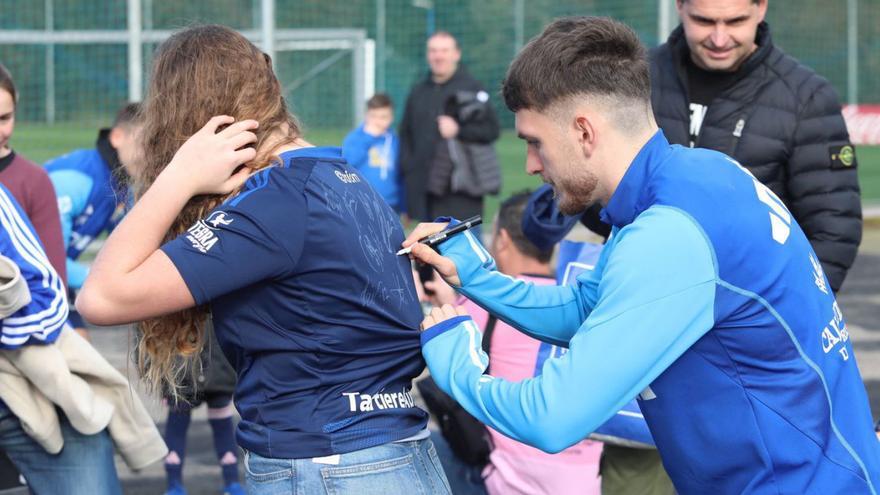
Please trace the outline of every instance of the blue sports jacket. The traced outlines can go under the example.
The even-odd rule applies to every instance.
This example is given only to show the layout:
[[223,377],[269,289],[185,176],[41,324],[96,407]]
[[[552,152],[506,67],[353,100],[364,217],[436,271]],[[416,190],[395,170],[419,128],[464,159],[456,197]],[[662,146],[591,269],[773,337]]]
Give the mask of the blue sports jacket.
[[880,443],[873,432],[870,408],[842,313],[816,256],[803,233],[779,199],[732,159],[713,151],[670,146],[659,130],[638,153],[601,215],[614,230],[594,270],[579,275],[574,286],[536,286],[498,274],[492,258],[469,233],[441,245],[441,252],[455,263],[462,283],[461,292],[506,322],[543,341],[570,347],[565,356],[547,361],[540,376],[516,384],[484,374],[488,358],[481,352],[479,330],[468,317],[454,317],[423,332],[423,352],[435,381],[480,420],[511,437],[553,453],[586,437],[636,395],[674,485],[680,493],[818,493],[877,494],[880,489]]
[[63,282],[49,262],[32,224],[12,195],[4,186],[0,185],[0,254],[7,257],[17,265],[27,285],[30,298],[30,302],[4,319],[0,319],[0,349],[15,349],[27,345],[45,345],[56,341],[68,316],[68,306]]
[[68,285],[73,288],[80,288],[88,272],[86,266],[75,261],[91,242],[105,230],[111,230],[121,218],[121,206],[126,202],[127,189],[115,175],[119,173],[119,161],[115,150],[111,147],[107,138],[109,130],[101,130],[97,143],[97,148],[77,150],[47,162],[45,167],[56,190],[67,257]]

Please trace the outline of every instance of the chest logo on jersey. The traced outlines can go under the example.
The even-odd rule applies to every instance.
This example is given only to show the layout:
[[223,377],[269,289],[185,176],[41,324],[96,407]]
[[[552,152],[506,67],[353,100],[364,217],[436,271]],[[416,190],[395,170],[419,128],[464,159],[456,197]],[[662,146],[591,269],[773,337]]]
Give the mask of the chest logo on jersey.
[[344,183],[351,184],[361,182],[360,178],[357,174],[338,171],[335,171],[335,175],[336,175],[338,179]]
[[845,362],[850,357],[845,343],[849,340],[849,333],[841,311],[836,300],[832,306],[833,314],[832,318],[822,331],[821,336],[822,345],[824,353],[827,354],[840,344],[842,344],[838,351]]
[[827,295],[829,293],[827,285],[825,281],[824,271],[823,270],[820,263],[812,253],[808,256],[813,269],[813,275],[815,284],[819,290],[823,293]]
[[382,148],[378,146],[374,146],[369,149],[368,155],[369,157],[369,166],[373,168],[383,168],[387,162],[387,158],[384,153]]
[[206,220],[200,220],[187,230],[187,239],[191,244],[193,248],[203,253],[207,253],[219,240],[215,232],[219,228],[223,226],[230,225],[234,220],[228,217],[227,213],[220,211],[215,211]]

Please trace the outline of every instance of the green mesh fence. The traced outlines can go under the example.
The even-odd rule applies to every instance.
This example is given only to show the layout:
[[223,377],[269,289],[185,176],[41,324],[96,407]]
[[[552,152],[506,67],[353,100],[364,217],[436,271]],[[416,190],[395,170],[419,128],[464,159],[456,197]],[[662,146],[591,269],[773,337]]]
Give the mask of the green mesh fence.
[[[522,42],[537,34],[548,21],[563,15],[608,15],[630,24],[648,46],[657,44],[660,13],[658,0],[521,0],[522,10],[517,12],[518,0],[275,0],[275,29],[359,29],[376,42],[375,89],[388,92],[400,108],[412,83],[426,74],[425,37],[433,30],[448,30],[460,39],[464,65],[495,94],[508,64]],[[21,94],[18,115],[19,120],[97,123],[106,122],[129,95],[127,42],[71,42],[49,45],[29,40],[0,43],[0,61],[12,71]],[[275,58],[277,70],[294,110],[309,128],[348,128],[357,116],[354,100],[358,75],[351,49],[328,48],[279,50]],[[768,17],[776,44],[832,81],[845,102],[848,97],[847,1],[799,0],[795,9],[792,2],[770,1]],[[124,33],[128,26],[126,0],[1,0],[0,33],[11,37],[23,30],[93,33],[107,31]],[[260,33],[261,0],[219,0],[180,2],[176,0],[141,0],[142,30],[172,30],[197,22],[221,23],[242,30]],[[880,103],[880,57],[874,56],[880,48],[880,0],[858,0],[858,103]],[[150,59],[156,43],[142,43],[144,78],[148,77]],[[499,113],[505,126],[512,125],[512,116],[499,106]]]

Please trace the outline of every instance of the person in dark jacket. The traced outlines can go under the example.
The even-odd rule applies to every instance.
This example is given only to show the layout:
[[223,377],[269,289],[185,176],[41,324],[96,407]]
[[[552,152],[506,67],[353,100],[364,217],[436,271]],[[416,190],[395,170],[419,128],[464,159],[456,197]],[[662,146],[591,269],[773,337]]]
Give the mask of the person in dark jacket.
[[833,290],[838,292],[855,257],[862,236],[862,219],[855,150],[849,139],[837,94],[828,81],[783,52],[773,44],[768,25],[763,22],[768,0],[678,0],[681,25],[651,55],[652,102],[657,123],[671,143],[714,149],[733,157],[778,196],[801,226],[817,255]]
[[399,129],[401,171],[403,175],[408,214],[415,220],[428,220],[443,215],[465,218],[482,213],[484,197],[449,191],[449,155],[446,146],[437,146],[453,138],[468,143],[492,143],[499,137],[499,124],[491,105],[484,105],[484,110],[463,121],[457,111],[458,101],[463,93],[469,93],[480,102],[487,103],[489,96],[481,84],[459,65],[461,53],[455,38],[448,32],[438,31],[429,38],[427,44],[427,56],[430,72],[424,79],[414,85],[409,94]]
[[[839,290],[856,255],[862,233],[862,217],[855,151],[848,134],[837,95],[829,82],[773,45],[769,27],[764,21],[768,0],[678,0],[681,24],[665,42],[650,53],[652,98],[655,119],[670,143],[718,150],[734,158],[777,195],[800,224],[817,255],[834,293]],[[576,221],[562,219],[553,203],[537,192],[525,215],[523,230],[537,246],[560,241]],[[590,209],[582,216],[582,222],[593,230],[598,223],[598,209]]]

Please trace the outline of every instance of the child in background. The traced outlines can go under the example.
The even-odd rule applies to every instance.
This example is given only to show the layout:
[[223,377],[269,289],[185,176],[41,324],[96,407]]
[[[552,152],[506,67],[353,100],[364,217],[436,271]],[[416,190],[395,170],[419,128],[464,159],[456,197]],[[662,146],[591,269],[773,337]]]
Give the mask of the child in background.
[[239,483],[237,448],[234,437],[233,410],[232,398],[236,383],[235,372],[223,354],[216,340],[212,321],[208,319],[205,332],[207,342],[204,347],[197,367],[185,376],[181,383],[180,396],[176,397],[169,390],[165,391],[165,402],[169,405],[165,433],[165,440],[169,450],[164,463],[167,485],[166,495],[186,495],[183,480],[183,470],[186,456],[187,436],[193,410],[204,403],[207,408],[207,416],[212,431],[213,443],[222,474],[224,495],[245,495],[244,487]]
[[88,267],[76,260],[90,243],[104,232],[109,231],[120,221],[129,198],[128,185],[135,172],[139,103],[128,103],[119,110],[111,128],[100,129],[95,148],[76,150],[48,161],[45,166],[54,187],[57,199],[66,254],[66,264],[69,300],[71,305],[69,320],[71,324],[81,335],[86,336],[86,324],[74,309],[75,291],[79,290],[88,272]]
[[405,214],[405,204],[398,166],[399,139],[391,127],[394,118],[392,101],[389,96],[383,93],[377,93],[367,101],[367,108],[364,123],[349,133],[343,142],[342,150],[344,159],[358,171],[398,214]]

